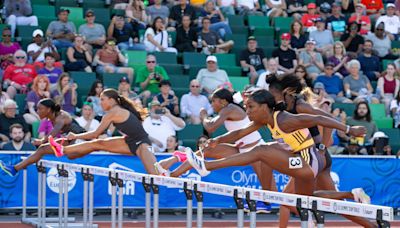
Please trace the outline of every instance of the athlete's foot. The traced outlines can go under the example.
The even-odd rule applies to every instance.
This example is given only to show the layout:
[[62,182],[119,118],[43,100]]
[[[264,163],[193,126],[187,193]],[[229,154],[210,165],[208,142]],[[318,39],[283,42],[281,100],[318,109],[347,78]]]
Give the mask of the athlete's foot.
[[366,204],[370,204],[370,198],[365,192],[362,188],[353,188],[355,189],[351,189],[353,190],[351,191],[354,197],[354,200],[357,202]]
[[204,157],[200,151],[201,155],[202,156],[198,156],[190,149],[192,148],[187,147],[185,150],[187,159],[193,168],[195,168],[200,175],[202,176],[206,176],[211,172],[206,169],[204,161]]
[[[267,214],[271,213],[271,204],[261,201],[256,201],[256,213],[259,214]],[[249,213],[250,211],[247,203],[244,203],[244,212]]]
[[60,157],[63,156],[63,147],[62,145],[64,141],[64,140],[63,138],[61,143],[57,143],[51,135],[48,138],[48,139],[50,146],[52,149],[56,157]]
[[13,165],[7,165],[2,161],[0,159],[0,168],[3,172],[12,177],[16,175],[18,171],[16,170],[15,169]]
[[178,160],[178,161],[183,163],[184,162],[187,160],[187,157],[185,152],[179,151],[175,151],[174,153],[173,151],[173,156],[175,156]]
[[158,175],[165,176],[169,177],[170,175],[170,171],[163,168],[159,163],[160,162],[156,162],[155,164],[154,162],[154,166]]

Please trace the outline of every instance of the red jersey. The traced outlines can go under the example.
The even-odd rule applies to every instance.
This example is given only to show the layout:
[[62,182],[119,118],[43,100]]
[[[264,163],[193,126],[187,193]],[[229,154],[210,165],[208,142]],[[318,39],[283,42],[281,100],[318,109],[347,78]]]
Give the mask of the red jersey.
[[374,9],[378,11],[384,8],[382,0],[361,0],[361,3],[366,6],[366,9],[369,10]]
[[29,64],[27,64],[22,67],[18,67],[14,65],[9,65],[6,69],[4,73],[4,80],[8,79],[18,84],[22,85],[26,85],[32,82],[35,77],[37,76],[37,72],[35,70],[34,66]]
[[308,14],[304,14],[301,19],[301,21],[304,27],[306,28],[314,26],[314,20],[320,17],[320,15],[316,14],[312,15]]
[[[370,19],[368,16],[363,16],[365,15],[361,16],[360,20],[356,22],[359,24],[361,24],[361,28],[359,33],[362,35],[366,35],[369,31],[370,30],[366,29],[367,25],[369,25],[371,24]],[[354,22],[352,21],[356,21],[357,17],[358,16],[354,15],[349,18],[349,23]]]

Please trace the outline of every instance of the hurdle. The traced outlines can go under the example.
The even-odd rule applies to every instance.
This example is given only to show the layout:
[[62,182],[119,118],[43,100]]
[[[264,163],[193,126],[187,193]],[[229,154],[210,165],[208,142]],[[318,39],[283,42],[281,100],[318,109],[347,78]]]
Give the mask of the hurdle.
[[[332,213],[356,216],[376,220],[379,227],[390,227],[390,222],[394,220],[393,208],[384,206],[373,205],[322,198],[247,188],[193,180],[189,179],[159,176],[100,167],[44,160],[40,160],[36,165],[38,173],[38,213],[37,218],[27,218],[26,214],[27,180],[27,170],[23,174],[23,207],[22,222],[40,227],[98,227],[93,222],[94,176],[102,176],[107,177],[112,187],[111,204],[111,227],[123,227],[123,195],[122,188],[124,181],[132,181],[141,184],[145,191],[145,228],[153,227],[157,228],[159,224],[159,186],[183,190],[187,201],[186,227],[192,227],[193,221],[193,194],[197,200],[196,224],[198,228],[203,226],[203,193],[232,197],[237,207],[237,227],[244,227],[244,199],[249,206],[250,212],[250,227],[256,227],[256,213],[255,202],[260,201],[296,207],[300,214],[301,227],[308,228],[308,213],[314,214],[318,228],[324,228],[325,213]],[[84,181],[83,190],[83,223],[75,223],[76,219],[68,216],[68,172],[80,173]],[[59,191],[58,218],[46,218],[46,168],[57,168],[60,182]],[[153,193],[153,209],[151,212],[151,193]],[[153,219],[150,217],[153,210]]]

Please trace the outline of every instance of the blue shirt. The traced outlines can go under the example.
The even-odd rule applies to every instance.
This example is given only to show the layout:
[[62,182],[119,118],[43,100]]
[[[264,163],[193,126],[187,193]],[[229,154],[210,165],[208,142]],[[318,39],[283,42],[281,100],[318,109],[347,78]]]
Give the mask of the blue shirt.
[[[25,142],[23,142],[23,145],[19,151],[35,151],[36,149],[36,148],[33,144]],[[17,151],[17,150],[14,146],[12,142],[8,142],[10,143],[5,144],[2,149],[3,150],[13,151]]]
[[59,77],[62,73],[63,71],[59,68],[55,68],[51,71],[46,68],[41,68],[40,70],[39,68],[38,74],[39,74],[47,76],[51,84],[56,84]]
[[329,94],[333,94],[337,95],[338,93],[343,91],[343,83],[341,79],[336,75],[329,76],[323,75],[319,75],[315,81],[315,83],[320,82],[325,86],[325,91]]
[[370,57],[366,57],[365,55],[361,54],[360,56],[359,54],[358,61],[360,62],[361,68],[360,70],[362,71],[364,75],[371,79],[375,79],[376,77],[374,73],[375,72],[380,72],[380,62],[379,57],[373,55]]

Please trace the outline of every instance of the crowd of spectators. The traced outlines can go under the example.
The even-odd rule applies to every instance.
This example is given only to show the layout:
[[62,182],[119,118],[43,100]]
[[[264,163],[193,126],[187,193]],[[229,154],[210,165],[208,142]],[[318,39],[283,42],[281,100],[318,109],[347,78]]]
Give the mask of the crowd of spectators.
[[[341,1],[327,0],[306,3],[302,0],[216,0],[143,1],[139,0],[111,1],[110,9],[115,10],[106,27],[98,21],[103,15],[97,15],[95,10],[86,7],[83,15],[84,23],[75,25],[68,8],[56,7],[56,19],[46,27],[41,26],[29,0],[5,0],[3,13],[4,23],[0,45],[0,144],[4,150],[26,150],[35,148],[29,143],[35,132],[41,137],[49,133],[52,128],[51,121],[40,119],[35,106],[41,98],[51,98],[75,118],[78,124],[88,131],[96,129],[104,113],[100,105],[100,94],[106,86],[100,77],[92,85],[88,94],[79,94],[79,86],[69,74],[77,71],[97,74],[112,73],[124,74],[115,88],[122,95],[131,99],[150,114],[143,120],[143,126],[150,136],[155,152],[171,152],[182,149],[176,132],[184,129],[186,125],[201,125],[200,112],[206,112],[210,117],[214,113],[208,97],[218,88],[226,88],[232,92],[236,92],[228,74],[219,64],[219,55],[226,53],[236,53],[243,78],[248,77],[249,85],[268,89],[267,78],[273,74],[283,77],[288,74],[295,74],[313,91],[319,106],[347,124],[367,126],[368,136],[356,142],[342,132],[333,132],[337,145],[350,145],[344,149],[348,153],[373,154],[380,153],[374,146],[374,139],[384,138],[371,117],[370,104],[384,104],[386,117],[393,118],[394,128],[400,127],[400,58],[393,46],[400,43],[400,0],[384,0]],[[179,56],[183,52],[199,52],[207,55],[205,62],[198,62],[205,67],[197,70],[197,76],[191,78],[186,94],[177,94],[171,79],[172,74],[157,62],[156,52],[170,52]],[[288,31],[275,30],[274,49],[266,49],[259,45],[264,37],[253,34],[255,28],[249,28],[246,46],[239,46],[232,38],[238,28],[233,29],[229,18],[233,15],[254,16],[268,16],[265,27],[274,27],[277,18],[289,17],[293,19]],[[126,51],[146,51],[148,55],[140,67],[133,69]],[[18,38],[18,26],[34,26],[31,44],[24,46]],[[333,103],[355,104],[354,116],[347,117],[343,110],[333,109]],[[19,95],[26,95],[24,107],[18,107],[16,100]],[[116,133],[111,126],[102,137]],[[386,146],[383,153],[390,154],[392,149]],[[171,33],[177,36],[173,43]],[[334,153],[343,153],[335,147]]]

